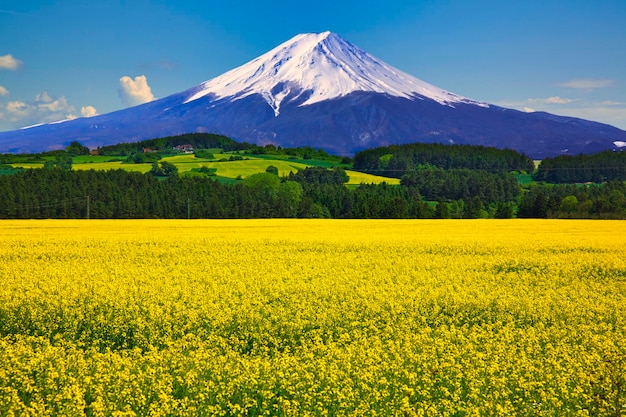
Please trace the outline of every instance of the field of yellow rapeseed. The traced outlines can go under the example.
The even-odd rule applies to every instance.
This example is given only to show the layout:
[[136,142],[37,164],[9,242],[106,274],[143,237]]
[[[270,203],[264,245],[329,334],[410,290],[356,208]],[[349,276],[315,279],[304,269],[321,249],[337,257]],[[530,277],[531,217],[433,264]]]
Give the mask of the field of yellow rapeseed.
[[466,221],[342,220],[287,220],[3,221],[0,242],[0,416],[189,416],[206,415],[239,416],[275,415],[294,416],[501,416],[617,416],[626,414],[626,222],[610,221],[482,220]]

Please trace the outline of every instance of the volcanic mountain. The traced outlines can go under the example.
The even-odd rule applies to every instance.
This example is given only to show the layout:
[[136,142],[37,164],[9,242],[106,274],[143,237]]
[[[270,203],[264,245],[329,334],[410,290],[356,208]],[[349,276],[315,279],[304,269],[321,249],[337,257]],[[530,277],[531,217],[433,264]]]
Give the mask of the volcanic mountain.
[[590,153],[613,148],[626,142],[626,131],[604,124],[540,112],[526,113],[469,99],[426,83],[383,62],[333,33],[325,32],[298,35],[248,63],[185,91],[138,106],[94,117],[42,125],[0,134],[0,152],[35,152],[61,148],[75,140],[92,148],[104,145],[195,132],[219,133],[240,141],[246,141],[263,145],[271,143],[285,147],[309,146],[323,149],[336,154],[351,154],[362,149],[392,144],[427,142],[480,145],[515,149],[535,158],[567,153]]

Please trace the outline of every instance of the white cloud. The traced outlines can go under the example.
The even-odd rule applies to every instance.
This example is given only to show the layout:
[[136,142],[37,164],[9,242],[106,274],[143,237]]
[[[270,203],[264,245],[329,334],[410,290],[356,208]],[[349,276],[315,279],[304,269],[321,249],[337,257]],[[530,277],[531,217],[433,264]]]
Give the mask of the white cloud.
[[74,112],[74,107],[69,105],[66,96],[63,96],[57,99],[50,97],[47,92],[43,92],[35,97],[35,102],[37,107],[39,111],[46,113],[56,113],[65,111],[69,109]]
[[530,98],[526,100],[527,103],[535,105],[553,105],[551,104],[562,105],[569,104],[578,100],[576,99],[564,98],[557,96],[552,96],[545,98]]
[[11,54],[7,54],[9,55],[0,56],[0,69],[12,70],[16,70],[20,68],[23,62],[19,60],[14,58]]
[[67,98],[63,96],[58,98],[51,96],[46,92],[37,94],[33,100],[27,102],[19,100],[9,101],[4,108],[3,118],[12,124],[12,128],[17,128],[29,125],[53,122],[61,120],[72,119],[76,118],[75,114],[76,108],[68,102]]
[[96,115],[97,115],[97,111],[95,107],[91,106],[83,106],[85,107],[81,107],[81,113],[83,117],[92,117]]
[[9,94],[9,91],[4,87],[0,85],[0,96],[5,96]]
[[120,78],[118,93],[120,99],[125,106],[132,106],[141,104],[152,101],[155,99],[149,86],[145,75],[140,75],[133,79],[127,76]]
[[574,101],[573,99],[563,98],[557,96],[553,96],[546,99],[545,100],[546,103],[553,104],[568,104],[573,102]]
[[21,101],[10,101],[6,106],[6,110],[10,113],[8,114],[14,117],[21,117],[25,116],[28,112],[29,106],[25,103]]
[[49,95],[47,91],[45,91],[36,95],[34,100],[35,102],[44,103],[50,103],[54,101],[54,98],[53,98]]
[[38,94],[31,100],[12,100],[0,105],[0,130],[8,130],[19,129],[25,126],[29,126],[75,119],[80,116],[85,117],[91,117],[98,114],[96,108],[90,105],[81,107],[79,113],[76,106],[70,103],[65,96],[56,97],[45,91]]
[[606,88],[612,86],[614,83],[614,81],[609,79],[601,79],[603,80],[595,79],[575,79],[570,81],[557,84],[559,86],[571,88],[576,89],[589,89]]
[[541,98],[529,98],[524,100],[496,102],[495,104],[505,107],[513,108],[522,110],[528,112],[534,112],[536,107],[540,108],[542,107],[558,105],[568,105],[576,102],[580,99],[564,98],[557,96],[551,96],[553,97]]

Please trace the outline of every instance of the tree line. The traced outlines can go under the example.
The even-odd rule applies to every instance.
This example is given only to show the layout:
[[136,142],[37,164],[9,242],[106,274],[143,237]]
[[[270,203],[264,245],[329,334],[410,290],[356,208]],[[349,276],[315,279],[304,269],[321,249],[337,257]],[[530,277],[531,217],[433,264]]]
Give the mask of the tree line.
[[[133,161],[132,158],[139,158],[147,149],[149,154],[163,155],[175,153],[174,147],[184,145],[191,145],[197,157],[205,157],[207,149],[219,149],[223,152],[238,152],[249,153],[256,156],[269,155],[284,155],[295,158],[324,160],[331,159],[348,164],[352,162],[351,158],[332,156],[322,149],[318,149],[307,146],[294,148],[284,148],[270,144],[263,146],[242,142],[237,142],[225,136],[206,133],[192,133],[146,140],[130,143],[123,143],[98,147],[97,154],[105,156],[129,156],[128,162],[143,163],[143,160]],[[54,151],[73,155],[89,154],[89,149],[74,141],[63,151]],[[156,156],[152,155],[152,159],[159,160]],[[151,157],[147,154],[146,159]]]
[[299,181],[282,178],[270,173],[255,174],[232,185],[223,184],[209,177],[197,176],[189,177],[173,176],[162,178],[153,175],[120,170],[100,171],[71,171],[56,168],[24,170],[13,175],[0,176],[0,218],[259,218],[282,217],[411,217],[422,216],[422,211],[429,208],[419,195],[413,195],[405,188],[381,186],[364,186],[351,191],[343,184],[315,183],[296,177]]
[[[483,173],[453,171],[443,174],[437,171],[421,172],[430,179],[410,183],[403,179],[403,185],[365,184],[354,187],[345,185],[347,177],[342,169],[309,168],[282,178],[271,172],[255,174],[233,184],[222,184],[208,175],[159,177],[152,173],[143,174],[121,170],[101,171],[73,171],[55,167],[25,170],[11,175],[0,176],[0,218],[270,218],[275,217],[296,218],[508,218],[513,217],[626,219],[626,185],[621,181],[586,186],[535,184],[523,190],[509,180],[487,176]],[[453,183],[458,183],[458,190],[454,191]],[[477,175],[475,183],[470,175]]]
[[416,188],[425,199],[432,200],[442,199],[455,200],[477,197],[483,204],[516,202],[522,190],[515,175],[508,173],[492,173],[482,170],[459,169],[455,170],[446,170],[434,168],[410,172],[401,177],[401,185]]
[[476,170],[481,170],[493,173],[516,171],[533,172],[535,163],[527,156],[510,149],[501,149],[471,145],[448,145],[433,143],[414,143],[416,144],[395,145],[364,150],[357,153],[354,158],[353,168],[360,171],[389,177],[400,178],[404,175],[411,172],[434,167],[445,170],[465,169]]
[[334,218],[430,218],[440,215],[452,217],[485,217],[488,207],[478,199],[469,198],[456,201],[429,202],[423,198],[415,186],[392,186],[385,183],[347,187],[344,181],[348,178],[341,169],[308,168],[283,179],[272,173],[256,174],[234,184],[223,184],[207,176],[182,177],[177,175],[164,177],[120,170],[100,171],[72,171],[55,168],[25,170],[12,175],[0,176],[0,218],[269,218],[273,217]]
[[610,219],[626,219],[626,184],[622,181],[611,181],[604,184],[591,184],[582,186],[571,184],[561,184],[557,185],[547,184],[532,184],[523,194],[519,204],[518,217],[541,218],[587,218]]
[[204,133],[191,133],[146,140],[130,143],[123,143],[99,147],[97,150],[99,155],[110,156],[124,156],[136,153],[143,153],[145,148],[155,152],[171,151],[176,146],[191,144],[194,149],[201,149],[220,148],[225,152],[252,149],[257,146],[244,142],[237,142],[223,135]]
[[626,181],[626,152],[605,151],[599,153],[588,155],[562,155],[552,158],[544,158],[533,176],[534,181],[543,181],[553,183],[584,183],[588,182],[599,183],[610,181]]

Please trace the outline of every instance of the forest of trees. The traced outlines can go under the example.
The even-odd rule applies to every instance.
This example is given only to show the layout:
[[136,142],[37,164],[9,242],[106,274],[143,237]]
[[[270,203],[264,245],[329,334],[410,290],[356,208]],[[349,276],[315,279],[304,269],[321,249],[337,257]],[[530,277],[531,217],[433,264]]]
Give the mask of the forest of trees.
[[[76,141],[63,150],[46,153],[45,163],[41,169],[13,169],[9,163],[16,156],[2,155],[0,177],[0,218],[261,218],[284,217],[357,218],[508,218],[513,217],[626,219],[626,154],[619,152],[603,152],[599,154],[546,158],[533,175],[535,182],[522,188],[518,180],[520,172],[532,172],[533,160],[513,151],[473,146],[422,144],[383,147],[359,152],[354,159],[354,169],[400,178],[400,185],[377,184],[346,186],[349,177],[341,167],[350,163],[349,159],[328,155],[323,150],[306,147],[292,149],[240,144],[220,135],[193,134],[98,149],[106,154],[133,157],[143,147],[166,150],[179,144],[191,144],[199,149],[236,149],[257,155],[279,155],[320,158],[325,166],[336,165],[333,169],[310,167],[280,178],[276,167],[270,166],[266,171],[227,185],[215,179],[215,168],[194,169],[194,175],[179,175],[176,166],[156,157],[149,173],[143,174],[121,170],[103,171],[72,171],[72,157],[86,154],[89,150]],[[33,155],[26,158],[43,161],[42,155]],[[565,181],[578,184],[553,184]]]
[[534,181],[543,181],[553,183],[585,183],[589,182],[598,183],[609,181],[626,181],[626,152],[606,151],[590,155],[581,154],[576,156],[566,155],[543,159],[541,163],[533,177]]
[[233,185],[222,184],[208,177],[180,177],[176,175],[165,178],[120,170],[104,171],[72,171],[55,168],[26,170],[11,175],[0,176],[0,218],[269,218],[273,217],[366,218],[479,218],[484,217],[507,218],[514,216],[517,208],[517,217],[562,218],[626,218],[626,184],[616,181],[605,184],[586,186],[535,184],[514,197],[499,199],[485,197],[486,188],[474,190],[467,195],[451,197],[435,193],[426,200],[415,184],[395,186],[385,184],[348,187],[344,186],[345,174],[341,169],[308,168],[283,179],[272,173],[255,174]]
[[389,177],[400,178],[408,172],[435,167],[445,170],[461,169],[480,170],[495,173],[515,171],[533,172],[535,163],[529,157],[512,150],[469,145],[447,145],[432,143],[415,143],[417,144],[396,145],[365,150],[357,153],[354,158],[353,169],[365,172]]
[[589,218],[612,219],[626,219],[626,184],[622,181],[612,181],[605,184],[593,184],[582,186],[571,184],[556,185],[546,184],[533,184],[524,193],[520,201],[517,216],[533,218]]
[[[317,172],[313,175],[303,174],[286,179],[271,173],[255,174],[233,185],[222,184],[208,177],[188,177],[172,176],[162,179],[150,174],[142,174],[120,170],[102,171],[72,171],[53,168],[27,170],[11,175],[0,176],[0,218],[248,218],[297,217],[374,218],[419,218],[432,217],[434,210],[413,188],[382,185],[364,185],[351,189],[336,181],[337,175],[342,176],[341,172],[317,168],[309,168]],[[325,172],[329,178],[323,178]]]
[[477,197],[485,205],[492,203],[515,203],[520,196],[521,188],[515,176],[506,172],[497,174],[481,170],[459,169],[454,170],[432,169],[424,169],[405,174],[401,179],[401,185],[411,187],[415,187],[423,197],[429,200],[445,199],[450,200],[456,200]]
[[[265,155],[284,155],[296,158],[307,159],[332,159],[349,163],[353,162],[350,158],[334,157],[322,149],[317,149],[307,146],[295,148],[282,148],[270,144],[263,146],[242,142],[237,142],[225,136],[206,133],[192,133],[128,143],[122,143],[114,145],[102,146],[97,149],[98,155],[107,156],[128,156],[131,163],[133,158],[139,158],[136,163],[143,163],[145,158],[150,159],[152,153],[152,159],[157,160],[163,155],[175,153],[174,147],[182,145],[191,145],[196,155],[209,155],[202,151],[210,149],[220,149],[223,153],[234,152],[247,153],[258,156]],[[64,150],[59,153],[67,153],[72,155],[89,154],[89,149],[84,147],[79,142],[74,142]],[[86,152],[76,153],[76,150],[86,150]],[[146,155],[144,150],[151,151]]]
[[109,155],[122,155],[124,156],[143,151],[147,149],[159,152],[170,151],[173,147],[187,144],[192,145],[194,149],[203,149],[218,148],[223,149],[224,152],[244,150],[256,148],[258,146],[243,142],[237,142],[225,136],[215,134],[203,133],[192,133],[153,139],[130,143],[122,143],[114,145],[103,146],[98,148],[98,154],[106,156]]

